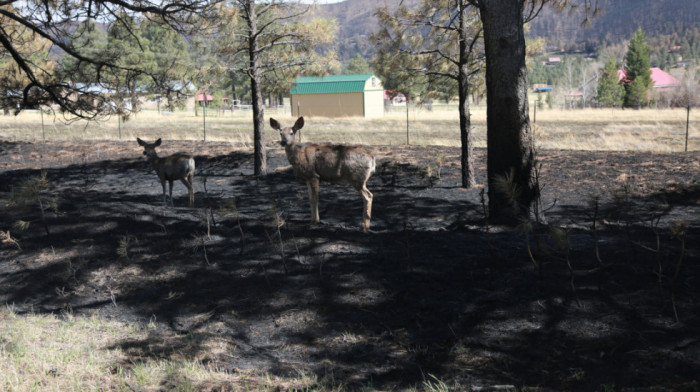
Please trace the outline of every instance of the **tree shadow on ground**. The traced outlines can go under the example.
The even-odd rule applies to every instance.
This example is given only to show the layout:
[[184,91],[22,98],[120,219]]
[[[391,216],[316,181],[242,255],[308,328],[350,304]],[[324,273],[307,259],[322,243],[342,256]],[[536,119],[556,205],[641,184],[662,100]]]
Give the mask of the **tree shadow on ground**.
[[[633,208],[621,209],[616,198],[605,199],[600,207],[598,240],[591,229],[593,213],[584,193],[569,188],[550,216],[567,229],[568,247],[554,248],[557,235],[544,229],[526,234],[506,227],[486,227],[479,190],[460,190],[457,166],[444,167],[440,179],[429,176],[421,165],[399,162],[397,157],[380,159],[377,172],[368,185],[375,197],[371,234],[359,232],[362,203],[358,194],[346,185],[321,185],[321,225],[310,226],[305,184],[296,180],[279,150],[269,156],[270,174],[253,178],[250,153],[197,157],[196,206],[188,209],[183,186],[174,190],[176,208],[162,208],[159,182],[146,161],[126,159],[48,169],[50,191],[60,199],[58,212],[48,213],[49,237],[36,224],[17,236],[23,250],[0,248],[0,299],[19,311],[56,313],[67,310],[156,326],[145,340],[126,339],[118,344],[132,362],[177,357],[200,359],[206,365],[234,372],[243,370],[295,378],[299,370],[332,376],[344,385],[394,389],[421,383],[428,374],[461,387],[509,384],[552,390],[591,390],[611,384],[633,388],[693,389],[699,374],[697,256],[698,223],[696,187],[665,198],[687,218],[685,260],[677,277],[673,272],[682,253],[678,240],[670,238],[672,218],[662,220],[657,229],[628,218],[663,194],[628,195]],[[11,187],[38,170],[0,171],[0,192],[10,192]],[[23,212],[7,209],[0,229],[7,230],[15,218],[38,219],[37,211]],[[226,353],[212,353],[208,347],[212,341],[224,342]],[[533,274],[528,242],[541,269]],[[597,245],[606,268],[599,270],[594,251]],[[659,231],[664,242],[660,252],[653,251]],[[485,183],[485,169],[477,167],[478,182]]]

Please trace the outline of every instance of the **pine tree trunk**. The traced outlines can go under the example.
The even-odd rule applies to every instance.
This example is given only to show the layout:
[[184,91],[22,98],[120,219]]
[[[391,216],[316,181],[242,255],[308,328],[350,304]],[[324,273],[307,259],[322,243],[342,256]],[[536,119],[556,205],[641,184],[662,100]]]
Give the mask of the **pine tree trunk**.
[[[518,217],[527,216],[537,193],[533,181],[534,157],[534,140],[529,122],[527,93],[528,81],[525,60],[525,45],[522,14],[524,0],[483,0],[479,2],[484,31],[486,63],[487,113],[487,163],[489,210],[491,220],[495,222],[516,223]],[[497,181],[511,175],[514,191],[506,191],[496,185]]]
[[265,175],[267,171],[266,164],[266,154],[264,140],[264,117],[263,100],[261,88],[261,79],[258,64],[257,25],[257,19],[254,0],[249,0],[247,4],[248,23],[249,31],[249,71],[248,71],[251,83],[252,106],[254,126],[254,175],[259,176]]
[[469,84],[468,77],[469,71],[468,67],[469,63],[469,50],[467,42],[467,8],[465,4],[460,1],[459,16],[460,14],[460,48],[458,84],[459,86],[459,116],[461,143],[461,163],[462,187],[466,188],[470,188],[475,185],[475,181],[473,163],[473,147],[469,106]]

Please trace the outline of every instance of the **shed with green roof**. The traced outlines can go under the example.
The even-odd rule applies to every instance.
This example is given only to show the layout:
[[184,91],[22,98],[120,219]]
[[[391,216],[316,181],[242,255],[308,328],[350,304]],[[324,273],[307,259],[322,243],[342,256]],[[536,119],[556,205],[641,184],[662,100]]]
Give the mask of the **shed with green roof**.
[[359,74],[357,75],[332,75],[320,77],[314,77],[306,76],[298,78],[293,84],[290,92],[291,98],[292,114],[298,116],[346,117],[359,116],[369,118],[382,117],[384,113],[383,86],[379,78],[372,74]]

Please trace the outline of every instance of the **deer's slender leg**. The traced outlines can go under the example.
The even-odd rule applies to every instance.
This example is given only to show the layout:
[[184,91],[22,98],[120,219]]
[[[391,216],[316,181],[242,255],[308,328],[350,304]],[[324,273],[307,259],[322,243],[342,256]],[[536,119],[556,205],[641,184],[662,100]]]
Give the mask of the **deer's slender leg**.
[[370,226],[371,214],[372,207],[373,195],[366,186],[367,181],[369,178],[369,176],[362,181],[354,181],[350,184],[360,193],[363,200],[363,216],[362,220],[361,229],[363,232],[367,232]]
[[188,186],[189,191],[190,203],[190,207],[193,207],[194,205],[194,200],[193,181],[193,174],[192,174],[187,177],[189,184],[189,188]]
[[315,224],[320,222],[320,219],[318,209],[319,182],[319,179],[313,178],[307,181],[307,185],[309,193],[309,197],[311,212],[311,223]]
[[194,197],[192,184],[192,180],[189,176],[181,179],[181,182],[187,187],[189,196],[189,206],[192,207],[194,202]]
[[169,186],[169,193],[170,203],[172,207],[174,207],[173,196],[172,198],[173,184],[173,180],[168,180]]
[[360,191],[363,199],[363,219],[362,223],[361,228],[363,232],[367,232],[370,226],[373,195],[367,188],[365,184]]
[[163,203],[164,207],[167,206],[166,191],[166,189],[165,180],[161,180],[162,189],[163,199]]

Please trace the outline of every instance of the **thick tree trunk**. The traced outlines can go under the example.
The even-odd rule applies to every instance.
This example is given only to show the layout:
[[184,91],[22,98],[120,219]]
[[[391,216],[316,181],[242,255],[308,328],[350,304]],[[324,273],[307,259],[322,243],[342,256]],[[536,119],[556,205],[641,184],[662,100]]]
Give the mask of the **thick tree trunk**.
[[469,71],[469,50],[467,40],[467,5],[460,1],[459,4],[460,26],[460,45],[458,85],[459,85],[459,116],[461,143],[461,154],[462,186],[469,189],[475,185],[475,181],[473,163],[473,147],[469,106],[469,83],[468,79]]
[[[516,223],[518,218],[529,214],[530,206],[538,194],[533,180],[534,158],[534,141],[529,122],[527,92],[528,82],[525,59],[525,45],[522,14],[524,0],[481,0],[479,3],[484,32],[486,63],[487,113],[487,163],[489,211],[490,216],[493,222]],[[511,185],[508,191],[496,183],[506,178],[512,178]]]
[[264,141],[264,119],[263,98],[261,88],[261,79],[258,64],[257,29],[257,19],[254,0],[249,0],[247,4],[248,23],[249,31],[249,69],[248,71],[251,83],[252,105],[254,128],[254,175],[259,176],[265,175],[267,171],[266,162],[266,153]]

